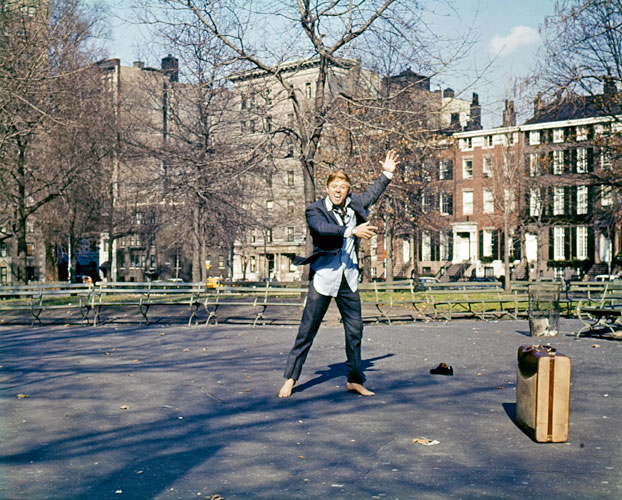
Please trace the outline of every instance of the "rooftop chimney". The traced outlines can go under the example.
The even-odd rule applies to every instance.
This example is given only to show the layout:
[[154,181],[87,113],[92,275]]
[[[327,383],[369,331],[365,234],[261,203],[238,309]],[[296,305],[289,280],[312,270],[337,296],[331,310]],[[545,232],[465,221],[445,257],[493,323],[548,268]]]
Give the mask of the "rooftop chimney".
[[614,80],[612,76],[608,75],[603,77],[603,94],[606,95],[613,95],[617,93],[616,83]]
[[140,61],[134,61],[133,63],[133,67],[135,68],[144,69],[144,62]]
[[482,130],[481,119],[481,107],[479,104],[478,94],[473,92],[472,97],[472,101],[470,107],[470,117],[469,121],[467,125],[467,130]]
[[179,66],[178,59],[169,54],[167,57],[162,58],[161,63],[161,68],[165,75],[168,76],[170,81],[174,82],[178,82]]
[[449,88],[446,88],[443,92],[443,97],[448,98],[453,98],[455,97],[455,93],[453,89]]
[[514,102],[509,100],[505,100],[505,108],[503,112],[503,121],[502,126],[507,127],[516,126],[516,112],[514,106]]

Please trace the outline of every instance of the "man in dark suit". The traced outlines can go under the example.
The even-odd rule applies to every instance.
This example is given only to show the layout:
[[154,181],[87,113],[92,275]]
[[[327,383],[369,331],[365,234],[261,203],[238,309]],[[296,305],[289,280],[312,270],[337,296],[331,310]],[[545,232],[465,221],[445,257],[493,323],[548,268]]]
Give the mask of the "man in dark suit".
[[313,243],[313,252],[308,258],[295,258],[294,263],[298,265],[311,264],[309,291],[300,326],[294,345],[289,354],[284,376],[286,380],[279,392],[279,397],[289,397],[300,374],[308,353],[332,298],[334,297],[344,323],[348,372],[346,389],[367,396],[375,394],[364,387],[361,357],[361,343],[363,328],[360,297],[358,289],[358,249],[360,239],[370,239],[377,228],[367,221],[368,209],[377,200],[388,185],[399,163],[398,155],[390,150],[382,163],[383,172],[370,188],[360,195],[350,193],[350,182],[347,174],[341,171],[335,172],[329,176],[327,183],[327,196],[311,204],[305,213]]

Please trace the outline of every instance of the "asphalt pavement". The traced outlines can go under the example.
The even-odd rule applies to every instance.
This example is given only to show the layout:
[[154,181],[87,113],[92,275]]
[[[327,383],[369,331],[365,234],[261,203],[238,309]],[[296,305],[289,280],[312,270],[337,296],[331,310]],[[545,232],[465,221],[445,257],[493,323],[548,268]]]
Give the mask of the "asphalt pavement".
[[[0,498],[5,500],[82,499],[399,499],[622,499],[621,340],[593,337],[574,339],[580,323],[563,318],[559,336],[550,338],[529,337],[528,321],[491,321],[411,322],[398,325],[366,325],[363,347],[368,387],[377,393],[369,398],[346,392],[343,329],[333,320],[322,327],[291,398],[277,398],[286,358],[296,332],[296,325],[256,327],[231,324],[204,327],[162,322],[146,327],[131,323],[111,323],[97,328],[60,323],[33,328],[17,324],[0,326]],[[535,443],[515,425],[517,347],[521,345],[547,342],[572,359],[570,434],[567,444]],[[454,376],[433,375],[428,372],[442,361],[453,366]],[[439,442],[428,447],[414,441],[417,437]]]

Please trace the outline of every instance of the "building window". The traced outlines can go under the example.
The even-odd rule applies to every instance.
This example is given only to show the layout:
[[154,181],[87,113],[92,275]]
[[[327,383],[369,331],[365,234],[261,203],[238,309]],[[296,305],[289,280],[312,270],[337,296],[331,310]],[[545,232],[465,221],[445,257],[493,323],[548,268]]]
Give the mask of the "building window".
[[565,227],[554,227],[553,230],[554,260],[565,260]]
[[540,144],[540,131],[530,131],[529,134],[529,145],[536,145]]
[[493,257],[493,230],[482,230],[482,243],[481,241],[482,248],[482,257]]
[[564,187],[555,187],[553,193],[553,215],[564,215],[565,197],[565,191]]
[[291,227],[291,226],[287,228],[287,241],[289,242],[293,242],[294,240],[294,227]]
[[294,171],[288,171],[287,174],[287,185],[290,186],[294,186],[294,179],[295,179],[294,175]]
[[268,210],[272,210],[274,207],[274,201],[272,200],[267,200],[266,203],[266,209]]
[[247,102],[246,97],[243,96],[241,99],[241,110],[245,110],[247,107]]
[[601,185],[601,206],[605,207],[606,206],[611,206],[613,203],[613,191],[611,186],[607,186],[603,185],[602,187]]
[[241,133],[245,133],[246,131],[246,123],[245,121],[241,121],[240,124],[240,131]]
[[601,167],[601,168],[605,169],[609,169],[611,168],[613,163],[612,160],[612,152],[609,150],[602,149],[600,153]]
[[463,215],[469,215],[473,214],[473,191],[471,190],[464,190],[463,193]]
[[529,158],[530,176],[533,177],[538,176],[540,173],[540,167],[539,165],[540,161],[539,154],[535,153],[530,153]]
[[483,176],[486,177],[492,177],[493,171],[493,158],[491,157],[484,157],[483,162]]
[[461,140],[461,143],[462,149],[473,149],[472,138],[469,137]]
[[288,214],[293,214],[295,210],[295,203],[293,199],[288,199],[287,204],[287,208]]
[[272,130],[272,117],[268,116],[267,116],[265,120],[265,122],[266,132],[270,133]]
[[251,256],[250,259],[250,271],[251,273],[255,273],[256,271],[256,258],[255,256]]
[[562,175],[564,172],[564,151],[560,150],[553,152],[553,175]]
[[483,189],[483,213],[488,214],[494,214],[494,195],[493,190],[489,189]]
[[119,252],[117,256],[118,264],[121,269],[125,269],[125,255],[123,252]]
[[305,85],[305,96],[308,100],[309,99],[312,97],[312,86],[310,82],[306,82]]
[[586,173],[588,170],[588,158],[587,149],[583,148],[579,148],[575,151],[577,151],[576,172],[579,173]]
[[579,260],[583,260],[588,259],[588,226],[578,226],[576,229],[576,258]]
[[589,127],[585,126],[580,126],[576,128],[577,132],[577,138],[576,136],[577,141],[581,141],[588,140]]
[[29,258],[30,257],[34,256],[34,244],[32,243],[27,243],[26,246],[26,254]]
[[6,266],[2,266],[1,268],[0,266],[0,284],[5,286],[8,282],[8,269]]
[[463,178],[468,179],[474,178],[473,177],[473,160],[471,159],[463,159]]
[[452,179],[453,175],[453,165],[451,160],[439,160],[439,179],[442,180],[448,179]]
[[535,217],[539,217],[541,214],[542,203],[540,190],[536,189],[531,189],[530,194],[529,203],[530,201],[529,212],[530,216]]
[[8,248],[5,242],[0,242],[0,257],[7,257],[8,255]]
[[421,255],[421,261],[432,261],[431,252],[431,236],[427,233],[422,234]]
[[410,261],[411,254],[410,249],[410,242],[408,239],[404,238],[402,241],[402,260],[405,264],[406,263]]
[[487,147],[493,147],[494,142],[493,138],[494,139],[492,135],[488,135],[490,136],[486,136],[485,141]]
[[562,128],[557,128],[553,130],[553,142],[556,143],[563,143],[564,141],[564,129]]
[[255,133],[256,131],[256,120],[251,120],[250,123],[250,131],[251,133]]
[[584,215],[588,213],[588,186],[577,186],[577,202],[576,213],[579,215]]
[[223,269],[225,266],[225,259],[224,255],[219,255],[218,258],[218,267],[219,269]]
[[273,232],[272,228],[266,230],[266,242],[271,243],[272,243],[273,239]]
[[453,198],[452,193],[442,192],[440,194],[440,203],[439,206],[441,215],[452,215],[453,211]]

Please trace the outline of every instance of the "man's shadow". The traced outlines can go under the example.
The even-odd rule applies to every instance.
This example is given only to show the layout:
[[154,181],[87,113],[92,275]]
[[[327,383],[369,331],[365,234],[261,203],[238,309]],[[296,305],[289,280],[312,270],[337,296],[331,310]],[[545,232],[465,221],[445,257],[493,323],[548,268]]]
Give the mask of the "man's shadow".
[[[347,362],[342,362],[329,365],[327,370],[319,370],[315,372],[316,377],[298,386],[294,386],[292,393],[299,392],[314,386],[342,376],[347,376]],[[362,360],[362,365],[363,371],[373,371],[374,362],[376,361],[394,356],[394,354],[390,353],[384,355]]]

